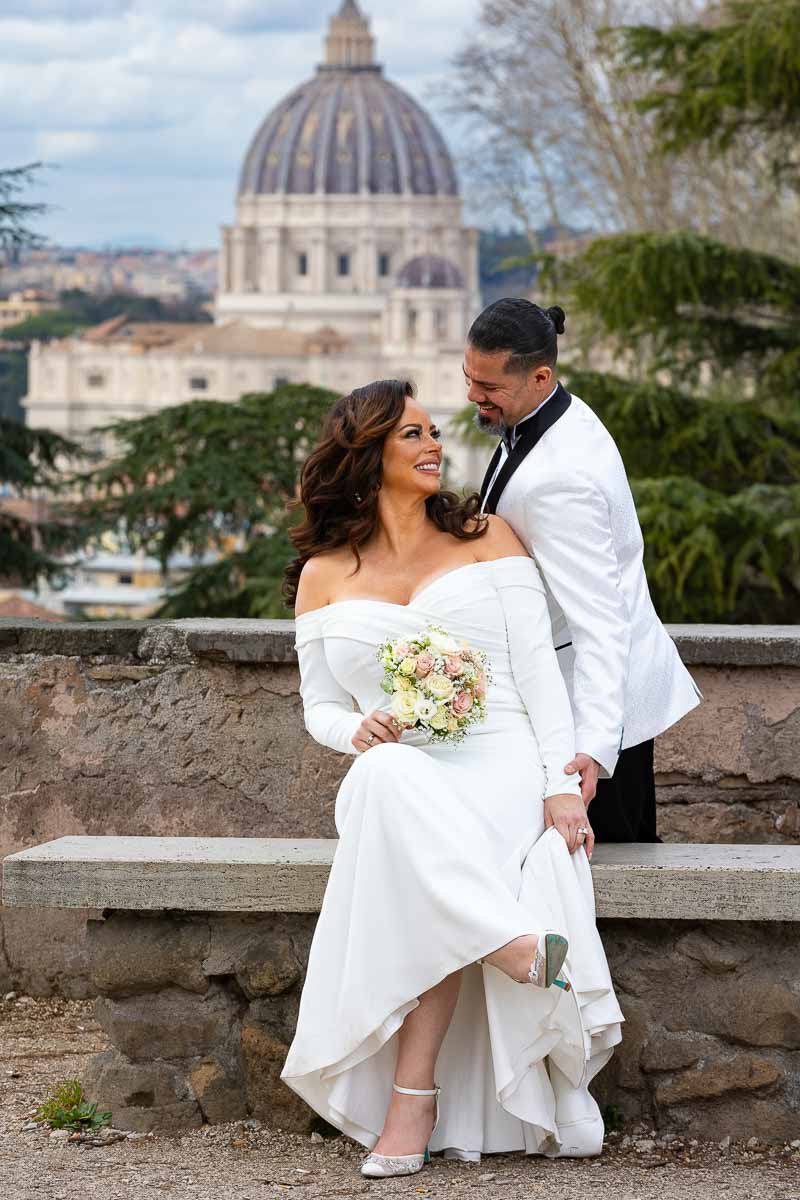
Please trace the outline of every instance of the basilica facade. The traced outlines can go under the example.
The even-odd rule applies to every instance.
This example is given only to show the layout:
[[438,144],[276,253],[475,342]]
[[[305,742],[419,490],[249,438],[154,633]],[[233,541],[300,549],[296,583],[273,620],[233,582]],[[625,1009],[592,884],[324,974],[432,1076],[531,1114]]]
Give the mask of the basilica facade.
[[[247,391],[270,390],[284,381],[313,383],[342,394],[375,378],[410,377],[436,420],[443,424],[466,402],[461,360],[466,331],[480,307],[477,230],[464,227],[456,173],[445,142],[428,114],[410,95],[389,80],[377,62],[368,18],[354,0],[345,0],[330,21],[322,61],[312,78],[295,89],[262,121],[247,151],[240,176],[234,225],[223,227],[213,326],[131,322],[122,316],[75,337],[32,346],[26,412],[30,426],[46,426],[76,439],[91,440],[90,429],[118,417],[132,417],[198,397],[233,400]],[[447,447],[455,478],[475,483],[481,466],[451,441]]]

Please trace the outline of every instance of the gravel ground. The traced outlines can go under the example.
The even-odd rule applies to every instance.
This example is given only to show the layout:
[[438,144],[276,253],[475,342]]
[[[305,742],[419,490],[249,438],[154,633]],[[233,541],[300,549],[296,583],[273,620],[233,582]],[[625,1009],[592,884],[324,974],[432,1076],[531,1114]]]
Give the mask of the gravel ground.
[[5,1200],[151,1200],[160,1195],[197,1200],[270,1200],[288,1196],[309,1200],[325,1197],[391,1196],[532,1198],[559,1200],[611,1196],[616,1200],[712,1200],[800,1200],[800,1140],[793,1148],[734,1144],[724,1146],[680,1139],[656,1138],[643,1126],[612,1135],[600,1160],[554,1161],[517,1155],[486,1156],[480,1165],[438,1161],[418,1175],[400,1180],[363,1182],[356,1172],[363,1150],[345,1138],[285,1134],[263,1128],[256,1121],[206,1127],[183,1136],[136,1135],[98,1146],[68,1143],[40,1127],[24,1130],[32,1111],[54,1084],[68,1078],[79,1078],[90,1055],[106,1047],[105,1037],[94,1021],[91,1002],[17,998],[0,1000],[0,1199]]

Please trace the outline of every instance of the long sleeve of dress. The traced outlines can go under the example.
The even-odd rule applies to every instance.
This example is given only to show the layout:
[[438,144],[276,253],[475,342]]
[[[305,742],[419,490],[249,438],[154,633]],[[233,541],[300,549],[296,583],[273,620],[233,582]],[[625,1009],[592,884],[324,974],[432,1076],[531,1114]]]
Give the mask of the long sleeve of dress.
[[495,578],[505,617],[511,669],[518,690],[528,713],[547,777],[545,796],[568,793],[580,796],[580,776],[565,774],[564,768],[575,755],[575,734],[570,702],[554,649],[545,589],[534,560],[519,557],[498,561]]
[[353,736],[363,721],[363,714],[353,711],[353,698],[339,685],[331,672],[325,654],[324,639],[315,638],[297,646],[297,653],[301,679],[300,692],[303,703],[305,725],[312,737],[321,744],[341,753],[356,755],[360,753],[352,743]]

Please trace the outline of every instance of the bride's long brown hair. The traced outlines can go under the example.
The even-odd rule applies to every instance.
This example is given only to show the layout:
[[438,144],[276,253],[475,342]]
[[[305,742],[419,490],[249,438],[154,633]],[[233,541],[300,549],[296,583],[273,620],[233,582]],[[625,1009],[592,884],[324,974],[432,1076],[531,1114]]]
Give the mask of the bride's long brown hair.
[[[308,457],[301,471],[300,501],[305,511],[305,521],[289,533],[298,555],[285,569],[283,593],[288,606],[294,606],[300,574],[305,563],[318,553],[347,545],[353,551],[357,571],[361,565],[360,549],[373,536],[377,523],[378,497],[381,485],[383,449],[386,438],[401,419],[407,398],[415,396],[412,383],[400,380],[381,380],[357,389],[338,401],[329,413],[319,443]],[[425,500],[428,516],[439,529],[465,541],[477,538],[486,533],[487,521],[480,513],[480,498],[476,493],[464,499],[452,492],[440,491]]]

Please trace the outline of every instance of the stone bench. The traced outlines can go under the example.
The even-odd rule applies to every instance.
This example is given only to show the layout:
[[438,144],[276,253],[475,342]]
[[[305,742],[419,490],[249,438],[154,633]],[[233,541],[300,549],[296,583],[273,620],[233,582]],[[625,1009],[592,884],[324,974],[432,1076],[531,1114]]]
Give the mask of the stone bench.
[[[314,1116],[278,1079],[294,1026],[307,953],[336,842],[321,839],[92,837],[66,837],[11,855],[3,863],[3,904],[11,908],[100,909],[103,918],[88,922],[89,961],[99,1020],[115,1048],[94,1058],[83,1084],[123,1128],[171,1130],[252,1115],[284,1128],[308,1129]],[[662,845],[598,846],[592,867],[600,928],[626,1020],[623,1043],[594,1089],[601,1103],[616,1104],[625,1118],[649,1120],[654,1127],[681,1131],[700,1126],[707,1137],[795,1138],[800,1116],[800,848],[774,845]]]

